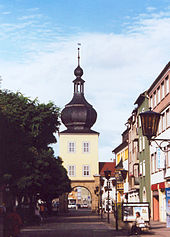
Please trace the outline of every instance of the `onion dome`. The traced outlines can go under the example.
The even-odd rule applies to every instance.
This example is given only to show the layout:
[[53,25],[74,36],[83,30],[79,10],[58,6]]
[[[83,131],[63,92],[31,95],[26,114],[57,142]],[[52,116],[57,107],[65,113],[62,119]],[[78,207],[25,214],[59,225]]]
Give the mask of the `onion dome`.
[[74,71],[74,75],[77,77],[81,77],[83,74],[83,70],[78,64],[78,66]]
[[64,132],[76,132],[80,133],[89,132],[94,132],[90,129],[96,121],[97,117],[97,114],[95,110],[92,105],[89,104],[86,100],[84,96],[84,82],[85,82],[81,77],[83,74],[83,69],[80,67],[79,62],[79,48],[78,50],[78,67],[74,70],[74,74],[77,78],[73,81],[74,85],[74,92],[72,100],[65,107],[62,111],[61,114],[61,119],[63,123],[67,128],[68,129]]

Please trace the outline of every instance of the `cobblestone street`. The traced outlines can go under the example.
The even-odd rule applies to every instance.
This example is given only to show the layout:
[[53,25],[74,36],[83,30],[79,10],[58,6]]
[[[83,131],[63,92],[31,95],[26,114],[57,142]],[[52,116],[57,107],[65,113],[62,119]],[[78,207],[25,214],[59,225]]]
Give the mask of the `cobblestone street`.
[[[119,225],[119,231],[114,230],[116,229],[111,216],[111,222],[109,225],[106,221],[106,217],[102,222],[100,216],[93,214],[89,211],[82,210],[80,211],[70,211],[69,215],[64,216],[60,216],[52,217],[48,218],[42,225],[38,226],[34,226],[23,228],[22,231],[21,237],[74,237],[101,237],[122,236],[128,236],[128,230]],[[141,235],[146,237],[153,236],[157,237],[159,236],[166,237],[170,237],[170,230],[165,227],[165,224],[161,224],[160,222],[151,223],[151,230]]]

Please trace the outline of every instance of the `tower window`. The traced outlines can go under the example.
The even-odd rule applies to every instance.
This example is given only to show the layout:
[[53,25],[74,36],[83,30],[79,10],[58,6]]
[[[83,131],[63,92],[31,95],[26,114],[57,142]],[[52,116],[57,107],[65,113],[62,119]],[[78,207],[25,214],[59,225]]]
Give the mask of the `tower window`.
[[69,142],[68,145],[68,152],[73,153],[76,151],[75,142]]
[[90,176],[90,170],[89,165],[84,165],[83,168],[83,176]]
[[83,142],[83,151],[84,153],[88,153],[89,151],[89,147],[90,149],[89,144],[88,142]]
[[75,176],[75,165],[72,165],[68,166],[68,175],[71,176]]

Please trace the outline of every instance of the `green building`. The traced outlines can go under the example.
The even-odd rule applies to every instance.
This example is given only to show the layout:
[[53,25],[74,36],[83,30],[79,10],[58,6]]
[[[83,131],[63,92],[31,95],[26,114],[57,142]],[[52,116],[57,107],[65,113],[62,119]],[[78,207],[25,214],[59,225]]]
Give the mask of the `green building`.
[[142,112],[148,111],[149,109],[149,99],[147,95],[147,91],[143,92],[145,93],[140,94],[134,104],[138,105],[137,109],[138,113],[137,111],[138,127],[137,125],[138,133],[138,149],[139,169],[139,194],[140,202],[149,202],[151,205],[151,187],[150,164],[150,152],[149,143],[146,137],[142,135],[142,130],[140,118],[139,114]]

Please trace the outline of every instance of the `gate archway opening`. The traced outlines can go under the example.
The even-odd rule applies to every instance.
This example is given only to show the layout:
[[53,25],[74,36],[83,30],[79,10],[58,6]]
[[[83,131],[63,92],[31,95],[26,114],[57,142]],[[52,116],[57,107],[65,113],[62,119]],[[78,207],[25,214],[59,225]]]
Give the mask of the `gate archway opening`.
[[68,209],[77,209],[75,210],[82,209],[90,209],[91,211],[92,199],[92,195],[89,189],[86,187],[78,185],[77,185],[73,187],[72,186],[72,190],[68,195]]

